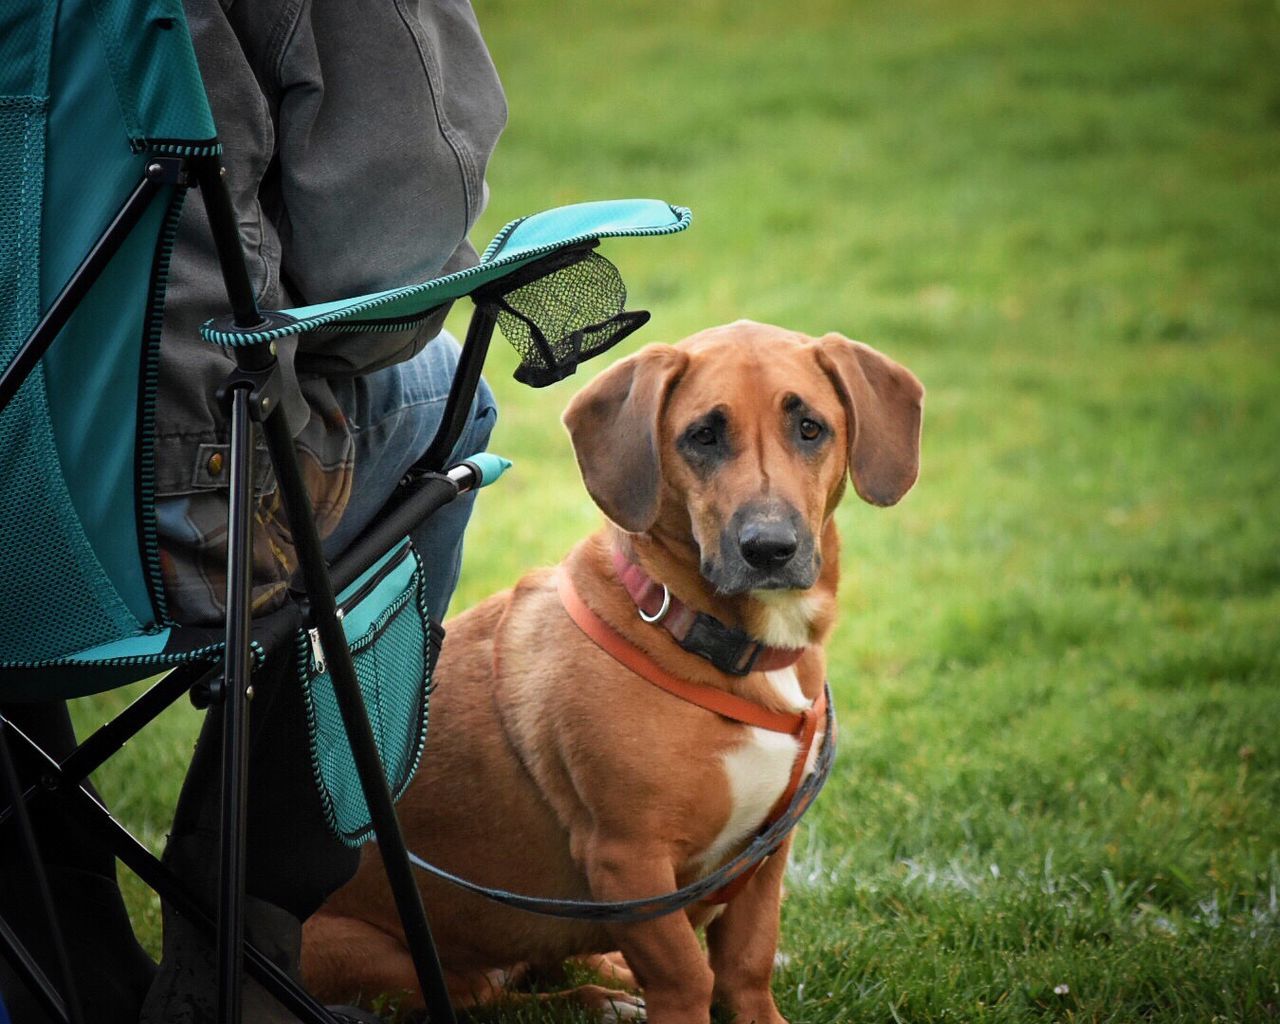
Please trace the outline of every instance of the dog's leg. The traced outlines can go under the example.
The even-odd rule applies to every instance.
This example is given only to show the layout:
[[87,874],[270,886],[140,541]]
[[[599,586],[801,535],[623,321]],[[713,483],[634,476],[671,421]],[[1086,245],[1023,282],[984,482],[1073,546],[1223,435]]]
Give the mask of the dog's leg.
[[[509,979],[509,986],[521,983],[539,991],[515,992],[507,991],[502,1000],[504,1005],[514,1006],[551,1001],[568,1001],[600,1017],[604,1022],[641,1021],[645,1020],[644,1001],[638,994],[620,990],[620,986],[638,989],[638,984],[620,952],[604,954],[590,954],[575,956],[554,967],[530,968],[518,978]],[[596,974],[605,985],[589,983],[569,988],[572,967],[579,978],[583,970]]]
[[726,905],[724,912],[709,925],[706,932],[710,963],[715,976],[715,1000],[730,1011],[739,1024],[787,1024],[774,1003],[770,984],[777,948],[782,883],[790,843],[789,839],[760,869],[743,890]]
[[[400,937],[387,933],[365,920],[320,911],[305,922],[302,967],[303,984],[320,1000],[365,1005],[382,995],[397,1000],[403,1010],[417,1010],[425,1007],[412,958]],[[521,964],[509,969],[464,972],[444,971],[450,1001],[458,1008],[485,1006],[503,999],[508,985],[518,983],[526,968]]]
[[527,968],[526,964],[518,964],[510,969],[492,969],[485,971],[479,970],[463,973],[445,970],[446,986],[453,1006],[457,1009],[469,1009],[486,1006],[501,1002],[510,997],[509,987],[522,983]]
[[636,990],[640,985],[622,953],[617,951],[603,954],[590,954],[572,958],[571,963],[598,976],[610,985],[618,988]]
[[[708,1024],[714,977],[692,926],[685,914],[677,913],[646,922],[615,926],[610,932],[643,990],[647,1017],[651,1024]],[[623,900],[669,892],[676,888],[674,868],[667,850],[644,846],[631,837],[614,842],[593,838],[587,845],[586,870],[593,897],[600,900]]]
[[567,1001],[599,1016],[603,1024],[616,1024],[620,1022],[642,1022],[646,1020],[644,999],[636,995],[591,984],[561,991],[506,993],[497,1001],[504,1007],[515,1007],[552,1002]]
[[411,957],[401,940],[365,921],[320,910],[306,921],[303,927],[303,951],[301,968],[304,984],[317,998],[330,1003],[363,1003],[382,995],[404,999],[407,1009],[424,1006]]

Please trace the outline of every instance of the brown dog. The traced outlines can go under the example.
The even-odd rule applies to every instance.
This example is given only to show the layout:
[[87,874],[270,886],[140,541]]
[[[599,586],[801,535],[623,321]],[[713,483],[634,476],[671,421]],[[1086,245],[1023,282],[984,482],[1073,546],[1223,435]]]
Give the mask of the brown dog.
[[[838,539],[832,516],[850,477],[859,495],[876,506],[897,503],[917,477],[923,389],[911,372],[872,349],[834,334],[818,339],[744,321],[697,334],[674,346],[650,346],[604,371],[572,400],[564,416],[587,490],[612,523],[579,544],[556,570],[539,570],[452,621],[438,670],[428,746],[417,778],[398,806],[410,848],[437,865],[486,885],[534,895],[613,901],[660,895],[706,874],[744,847],[786,787],[799,748],[794,737],[734,722],[652,686],[601,649],[568,617],[556,587],[563,573],[595,614],[667,672],[781,712],[803,709],[819,697],[826,671],[823,647],[837,611]],[[557,970],[566,958],[614,951],[615,984],[639,983],[644,1001],[593,985],[574,990],[582,1003],[629,1017],[644,1011],[652,1024],[706,1024],[714,997],[742,1022],[781,1023],[770,991],[786,846],[723,907],[703,905],[647,922],[610,927],[524,915],[422,876],[421,887],[453,995],[461,1005],[486,1000],[517,966]],[[409,992],[411,1006],[422,1002],[374,844],[368,845],[358,874],[305,925],[304,978],[326,1000],[367,999],[383,992]],[[777,648],[804,648],[793,666],[734,677],[685,649],[661,626],[642,621],[614,566],[615,548],[687,606]],[[705,953],[694,929],[706,926]]]

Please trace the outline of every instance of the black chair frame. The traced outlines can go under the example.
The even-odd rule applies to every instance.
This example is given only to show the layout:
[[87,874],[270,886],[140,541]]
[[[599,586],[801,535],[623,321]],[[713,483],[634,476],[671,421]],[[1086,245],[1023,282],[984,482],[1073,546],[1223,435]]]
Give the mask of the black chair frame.
[[[433,1024],[453,1024],[455,1017],[337,610],[334,596],[418,524],[479,481],[470,466],[446,472],[444,463],[463,430],[496,323],[496,305],[503,291],[501,280],[480,288],[439,433],[378,518],[330,567],[325,559],[290,432],[280,408],[280,372],[273,343],[233,347],[237,367],[219,390],[230,424],[226,647],[222,666],[180,666],[144,692],[124,712],[86,738],[71,755],[57,761],[0,715],[0,769],[9,803],[0,813],[0,825],[16,824],[45,904],[63,976],[61,992],[7,924],[0,918],[0,952],[54,1020],[77,1024],[84,1020],[25,805],[32,800],[50,800],[83,831],[87,841],[99,842],[180,913],[216,935],[219,1020],[239,1023],[244,969],[305,1024],[331,1024],[333,1017],[244,937],[245,824],[252,629],[250,614],[254,431],[261,428],[296,548],[300,568],[291,591],[296,619],[318,633],[348,735],[389,882]],[[223,703],[221,843],[217,908],[204,907],[177,876],[110,815],[85,786],[89,775],[161,712],[186,693],[198,703]],[[205,204],[236,328],[248,332],[261,328],[272,314],[258,310],[222,171],[216,157],[159,157],[148,163],[146,174],[0,378],[0,409],[11,399],[164,184],[198,189]],[[556,267],[554,254],[541,258],[550,274]]]

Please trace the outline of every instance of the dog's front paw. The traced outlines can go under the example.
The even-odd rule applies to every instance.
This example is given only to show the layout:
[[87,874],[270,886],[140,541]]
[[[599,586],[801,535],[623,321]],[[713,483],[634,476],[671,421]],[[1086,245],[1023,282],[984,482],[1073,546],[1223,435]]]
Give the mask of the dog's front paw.
[[590,972],[611,987],[637,992],[641,987],[622,953],[615,951],[610,953],[584,955],[573,958],[572,962],[577,966]]
[[573,993],[580,1005],[599,1014],[601,1020],[610,1024],[621,1022],[641,1022],[646,1020],[644,1000],[640,996],[595,985],[586,985],[576,989]]

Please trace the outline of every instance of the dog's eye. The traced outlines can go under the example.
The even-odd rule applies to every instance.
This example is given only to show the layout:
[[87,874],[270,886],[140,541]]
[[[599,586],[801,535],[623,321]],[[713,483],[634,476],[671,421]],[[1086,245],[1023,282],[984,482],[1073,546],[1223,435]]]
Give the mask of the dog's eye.
[[821,424],[809,418],[805,418],[800,421],[799,427],[799,431],[802,438],[808,441],[816,440],[823,432],[823,428]]
[[717,435],[714,429],[708,426],[702,426],[693,431],[690,436],[693,441],[700,445],[709,446],[715,444],[717,440]]

